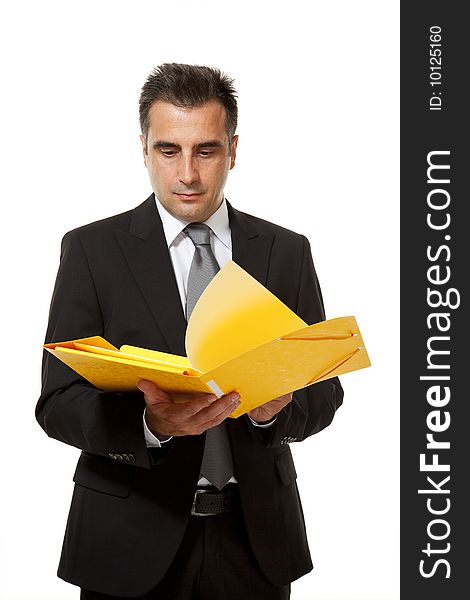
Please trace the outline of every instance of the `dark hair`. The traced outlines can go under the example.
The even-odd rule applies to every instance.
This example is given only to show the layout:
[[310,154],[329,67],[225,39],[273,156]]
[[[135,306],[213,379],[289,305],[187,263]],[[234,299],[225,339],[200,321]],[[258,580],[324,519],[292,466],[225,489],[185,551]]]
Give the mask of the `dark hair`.
[[238,112],[234,80],[223,73],[219,69],[203,66],[173,63],[166,63],[159,66],[152,71],[142,89],[139,101],[139,112],[142,134],[147,138],[149,126],[149,112],[152,105],[158,101],[168,102],[175,106],[191,108],[198,107],[212,100],[217,100],[224,106],[226,114],[226,129],[230,142],[236,131]]

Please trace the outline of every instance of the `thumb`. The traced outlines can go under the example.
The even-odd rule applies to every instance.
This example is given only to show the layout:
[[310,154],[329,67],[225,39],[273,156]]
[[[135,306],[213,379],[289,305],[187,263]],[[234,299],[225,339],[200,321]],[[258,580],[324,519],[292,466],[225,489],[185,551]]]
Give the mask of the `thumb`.
[[157,387],[155,383],[147,380],[138,380],[137,385],[138,389],[144,393],[144,399],[147,404],[155,404],[164,402],[168,402],[170,399],[169,395],[165,392]]
[[147,380],[138,380],[137,385],[138,389],[144,393],[148,393],[155,389],[156,389],[156,387],[154,383]]

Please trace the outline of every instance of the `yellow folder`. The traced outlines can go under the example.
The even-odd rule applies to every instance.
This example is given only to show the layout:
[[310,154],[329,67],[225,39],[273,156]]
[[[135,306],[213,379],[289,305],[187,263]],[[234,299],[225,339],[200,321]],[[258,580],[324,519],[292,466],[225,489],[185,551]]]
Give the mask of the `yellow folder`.
[[139,379],[147,379],[171,394],[178,402],[182,393],[193,392],[213,393],[220,396],[234,390],[240,394],[241,404],[230,416],[237,417],[274,398],[335,376],[370,366],[370,362],[355,318],[351,316],[327,320],[309,326],[276,297],[234,262],[230,260],[216,275],[200,297],[189,320],[185,342],[188,358],[157,351],[125,345],[118,349],[99,336],[43,345],[47,350],[98,388],[110,391],[136,391]]

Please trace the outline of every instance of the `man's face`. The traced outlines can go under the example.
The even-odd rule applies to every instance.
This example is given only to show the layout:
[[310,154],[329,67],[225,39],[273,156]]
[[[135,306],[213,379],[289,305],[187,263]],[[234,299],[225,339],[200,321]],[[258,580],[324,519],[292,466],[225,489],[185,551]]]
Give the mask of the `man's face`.
[[219,207],[223,199],[223,191],[229,170],[234,168],[238,136],[234,136],[230,145],[225,126],[225,108],[217,101],[211,101],[198,108],[181,108],[165,102],[159,101],[153,104],[149,112],[149,128],[147,141],[141,136],[144,158],[154,192],[161,203],[171,214],[183,220],[191,222],[202,222],[208,219]]

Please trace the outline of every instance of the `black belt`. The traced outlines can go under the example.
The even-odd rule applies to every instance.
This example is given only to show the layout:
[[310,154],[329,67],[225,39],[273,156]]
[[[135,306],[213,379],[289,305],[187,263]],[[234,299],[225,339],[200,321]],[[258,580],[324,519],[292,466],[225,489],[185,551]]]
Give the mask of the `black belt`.
[[209,516],[233,512],[237,504],[237,484],[228,484],[220,491],[213,487],[204,487],[197,489],[195,493],[191,510],[191,515],[198,516]]

